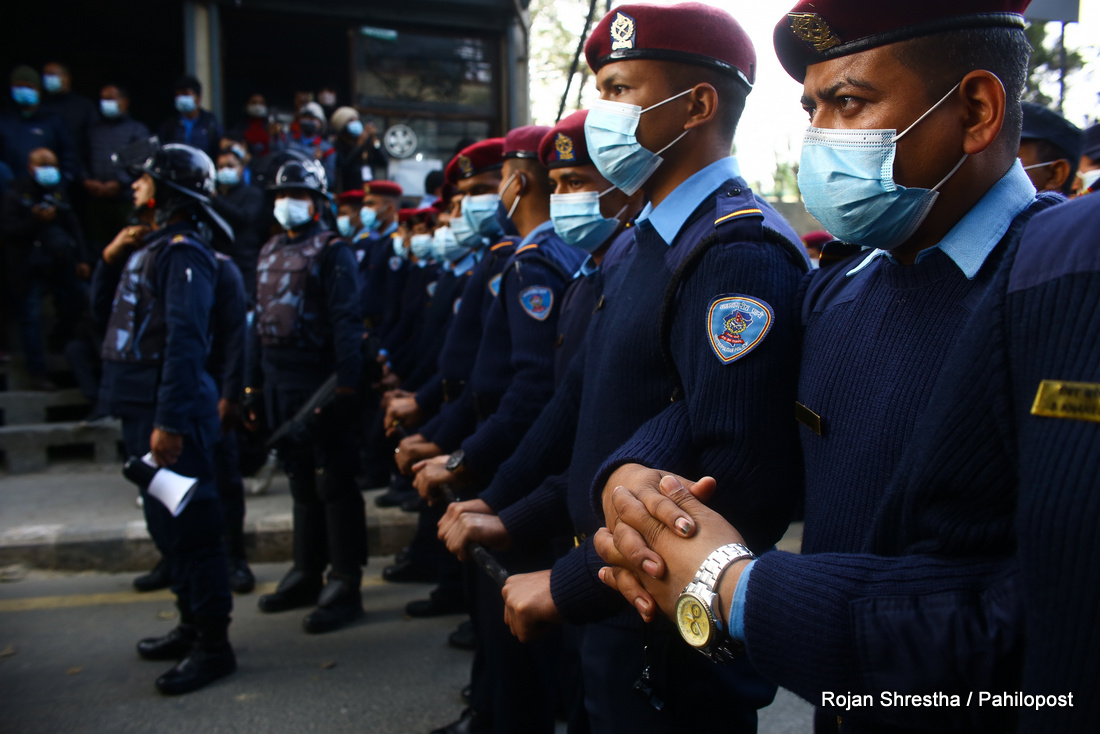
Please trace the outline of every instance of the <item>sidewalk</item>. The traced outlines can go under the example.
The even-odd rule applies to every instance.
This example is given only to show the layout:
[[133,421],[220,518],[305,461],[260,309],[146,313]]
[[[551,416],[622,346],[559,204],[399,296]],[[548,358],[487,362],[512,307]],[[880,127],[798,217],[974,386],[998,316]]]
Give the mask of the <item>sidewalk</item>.
[[[19,475],[0,475],[0,567],[21,563],[34,568],[81,571],[86,570],[113,572],[149,570],[159,557],[145,528],[142,511],[136,504],[137,489],[121,476],[121,465],[104,465],[76,462],[53,466],[43,472]],[[283,562],[291,559],[292,539],[291,501],[286,476],[277,471],[269,491],[263,495],[246,497],[245,529],[249,562]],[[370,555],[392,555],[409,542],[415,531],[417,515],[394,508],[378,509],[372,500],[382,489],[365,491]]]

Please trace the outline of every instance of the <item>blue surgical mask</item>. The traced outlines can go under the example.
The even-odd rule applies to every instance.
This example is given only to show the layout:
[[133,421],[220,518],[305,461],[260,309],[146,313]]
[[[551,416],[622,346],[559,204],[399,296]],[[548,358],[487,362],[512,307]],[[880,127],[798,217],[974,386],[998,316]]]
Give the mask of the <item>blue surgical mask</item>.
[[56,187],[61,181],[61,174],[58,168],[53,166],[34,167],[34,177],[37,183],[42,186],[48,188]]
[[216,174],[216,180],[218,184],[230,187],[235,186],[240,183],[241,177],[240,171],[237,168],[229,167],[218,168]]
[[45,90],[51,93],[56,93],[61,91],[62,87],[62,81],[60,75],[47,74],[42,77],[43,86]]
[[118,100],[110,99],[100,99],[100,110],[102,115],[106,118],[116,118],[120,116],[121,112]]
[[301,227],[311,221],[312,217],[310,210],[311,201],[285,197],[275,201],[274,214],[275,218],[284,229],[291,230]]
[[392,239],[392,245],[395,256],[399,257],[407,260],[408,254],[404,246],[404,238],[399,236],[394,236]]
[[619,218],[626,209],[626,205],[617,213],[615,218],[604,218],[600,209],[599,199],[605,192],[588,191],[576,193],[552,194],[550,198],[550,212],[555,232],[559,238],[568,244],[591,254],[609,239],[620,226]]
[[455,262],[463,257],[469,250],[458,242],[454,233],[449,226],[444,226],[436,229],[433,235],[433,251],[436,259],[440,261]]
[[175,98],[175,106],[178,111],[182,113],[189,113],[195,110],[197,105],[194,96],[190,95],[177,95]]
[[345,130],[349,136],[357,137],[362,134],[364,128],[362,122],[356,119],[353,119],[345,125]]
[[14,86],[11,90],[13,100],[16,104],[24,106],[36,106],[39,102],[39,93],[36,89],[28,87],[24,87]]
[[937,199],[941,188],[967,159],[966,153],[948,174],[932,189],[907,188],[894,183],[893,171],[897,142],[954,93],[957,85],[901,134],[892,129],[829,129],[809,128],[804,139],[798,178],[798,184],[806,208],[830,234],[845,242],[882,250],[892,250],[907,241],[924,221]]
[[338,232],[344,237],[351,237],[354,233],[354,228],[348,215],[343,215],[336,218]]
[[466,248],[477,249],[484,245],[485,241],[478,233],[474,231],[462,216],[450,219],[450,227],[458,243]]
[[586,141],[590,156],[602,176],[629,196],[633,195],[657,169],[663,161],[660,155],[686,135],[689,130],[684,130],[681,134],[655,153],[643,147],[636,139],[637,128],[642,114],[687,94],[693,90],[689,89],[644,109],[639,106],[607,100],[596,100],[590,109],[584,124]]
[[377,212],[372,208],[363,206],[360,210],[360,220],[362,228],[366,230],[372,230],[376,229],[377,221]]
[[411,254],[417,258],[417,260],[423,263],[430,259],[433,253],[432,250],[433,237],[429,234],[414,234],[410,239],[410,246]]
[[503,229],[497,215],[502,207],[499,194],[493,193],[480,195],[464,197],[461,202],[462,216],[471,230],[480,235],[491,238],[497,237],[502,234]]

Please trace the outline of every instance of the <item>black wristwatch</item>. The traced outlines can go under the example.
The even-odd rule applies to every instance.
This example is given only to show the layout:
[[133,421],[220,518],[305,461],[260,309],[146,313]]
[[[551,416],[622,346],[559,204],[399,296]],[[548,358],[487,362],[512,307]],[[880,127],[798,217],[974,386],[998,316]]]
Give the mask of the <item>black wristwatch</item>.
[[469,469],[465,462],[465,455],[463,449],[458,449],[451,454],[445,465],[445,469],[455,475],[456,479],[463,479],[468,478]]

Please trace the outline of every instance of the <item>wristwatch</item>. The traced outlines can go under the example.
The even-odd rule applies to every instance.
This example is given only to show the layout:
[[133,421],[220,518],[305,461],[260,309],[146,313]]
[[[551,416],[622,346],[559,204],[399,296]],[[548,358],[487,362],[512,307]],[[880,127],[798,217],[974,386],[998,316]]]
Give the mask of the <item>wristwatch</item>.
[[453,474],[458,479],[466,479],[469,473],[469,468],[464,464],[465,457],[463,449],[458,449],[451,454],[445,465],[445,469]]
[[731,543],[714,550],[703,562],[692,580],[681,593],[675,606],[675,622],[681,635],[687,643],[714,662],[730,662],[744,653],[744,644],[733,639],[722,629],[713,608],[718,601],[717,587],[722,574],[736,561],[755,558],[754,554],[743,544]]

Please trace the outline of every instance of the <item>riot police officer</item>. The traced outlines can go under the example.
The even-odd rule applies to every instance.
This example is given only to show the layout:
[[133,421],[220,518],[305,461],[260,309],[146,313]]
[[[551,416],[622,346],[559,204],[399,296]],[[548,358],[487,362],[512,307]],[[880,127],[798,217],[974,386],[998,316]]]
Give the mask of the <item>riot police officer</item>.
[[[127,239],[106,248],[92,287],[99,317],[107,317],[101,401],[111,414],[122,418],[124,443],[131,456],[150,453],[157,464],[198,480],[189,503],[176,515],[143,488],[145,518],[156,545],[167,561],[180,615],[178,626],[163,637],[141,640],[136,648],[143,659],[181,661],[156,681],[157,689],[166,694],[187,693],[236,670],[236,660],[226,634],[232,606],[222,536],[222,509],[215,484],[212,448],[219,431],[217,386],[205,367],[211,347],[211,315],[215,298],[216,262],[209,241],[209,222],[225,225],[208,206],[214,187],[215,166],[206,154],[190,146],[170,144],[153,150],[133,188],[136,208],[153,210],[155,226],[128,258]],[[106,295],[118,283],[108,312]]]
[[[353,427],[356,422],[356,395],[362,368],[361,347],[363,332],[355,275],[356,261],[345,241],[331,228],[331,201],[323,169],[313,161],[289,161],[281,167],[269,189],[274,195],[274,216],[285,230],[263,246],[258,264],[257,299],[250,372],[251,381],[245,395],[254,421],[258,416],[260,392],[272,428],[292,418],[334,372],[338,377],[335,398],[321,411],[309,440],[280,449],[294,502],[294,564],[273,593],[260,597],[259,606],[263,612],[277,612],[317,604],[317,608],[302,621],[307,633],[325,632],[342,626],[363,614],[359,588],[367,551],[364,503],[354,479],[358,461]],[[325,568],[331,569],[322,591]]]

